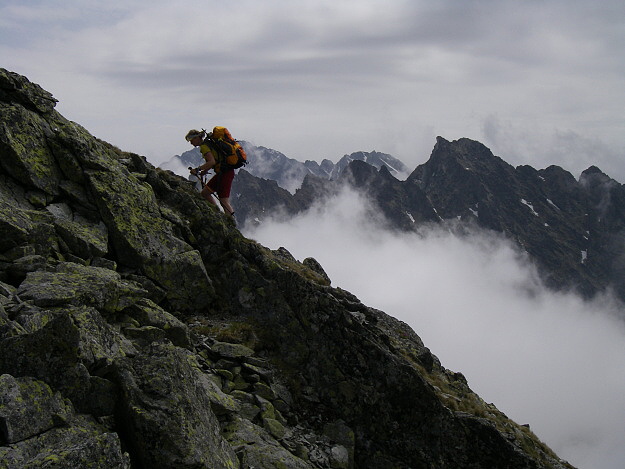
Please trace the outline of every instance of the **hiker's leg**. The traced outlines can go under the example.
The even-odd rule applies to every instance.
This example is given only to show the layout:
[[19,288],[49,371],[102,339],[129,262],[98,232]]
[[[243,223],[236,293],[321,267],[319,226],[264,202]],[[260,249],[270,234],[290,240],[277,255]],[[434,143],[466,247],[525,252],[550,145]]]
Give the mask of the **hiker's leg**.
[[232,216],[234,215],[234,210],[232,206],[230,205],[229,198],[220,198],[219,200],[226,214]]
[[229,200],[231,189],[232,184],[234,177],[234,170],[230,169],[220,173],[220,184],[219,188],[217,192],[220,203],[224,210],[227,215],[234,216],[234,210],[230,204]]
[[212,204],[216,206],[216,202],[212,194],[214,193],[212,189],[206,185],[201,192],[202,197]]

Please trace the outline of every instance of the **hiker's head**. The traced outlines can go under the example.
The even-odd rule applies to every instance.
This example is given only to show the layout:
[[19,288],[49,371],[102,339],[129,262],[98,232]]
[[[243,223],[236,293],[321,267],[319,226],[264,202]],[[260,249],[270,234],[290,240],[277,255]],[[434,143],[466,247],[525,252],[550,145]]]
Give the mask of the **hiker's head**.
[[186,140],[192,144],[192,145],[197,146],[201,145],[202,142],[205,136],[205,131],[201,131],[194,129],[193,129],[189,131],[185,137]]

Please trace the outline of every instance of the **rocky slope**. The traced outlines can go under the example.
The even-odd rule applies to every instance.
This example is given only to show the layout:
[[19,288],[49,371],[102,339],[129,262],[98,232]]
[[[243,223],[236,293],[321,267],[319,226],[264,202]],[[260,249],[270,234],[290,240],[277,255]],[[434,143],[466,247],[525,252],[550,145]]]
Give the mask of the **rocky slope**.
[[524,426],[519,426],[471,391],[462,375],[445,369],[410,328],[382,312],[365,306],[350,293],[333,286],[315,259],[298,262],[284,249],[271,251],[245,238],[197,194],[188,181],[170,172],[155,169],[143,157],[118,150],[56,113],[52,95],[17,74],[0,69],[0,468],[304,468],[569,468]]

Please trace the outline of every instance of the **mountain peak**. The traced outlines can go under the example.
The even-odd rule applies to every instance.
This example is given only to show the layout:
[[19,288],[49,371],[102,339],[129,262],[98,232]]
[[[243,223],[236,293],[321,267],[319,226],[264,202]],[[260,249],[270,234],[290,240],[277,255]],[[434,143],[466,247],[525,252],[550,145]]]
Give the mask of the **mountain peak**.
[[591,166],[582,172],[582,174],[586,174],[587,175],[600,173],[601,174],[605,174],[596,166],[593,165]]
[[[514,168],[496,156],[485,146],[479,142],[466,138],[462,138],[451,142],[441,137],[437,137],[437,141],[427,162],[417,167],[406,180],[424,189],[435,182],[442,192],[452,190],[456,191],[466,189],[468,184],[476,185],[480,179],[497,174],[499,177],[510,178]],[[455,190],[460,182],[460,189]]]
[[619,184],[611,178],[596,166],[592,165],[581,173],[579,180],[579,182],[586,185],[591,184],[603,184],[610,183]]
[[441,137],[437,137],[437,141],[435,145],[430,159],[454,158],[460,161],[464,161],[487,160],[496,158],[488,148],[480,142],[467,138],[462,138],[453,141],[449,141]]

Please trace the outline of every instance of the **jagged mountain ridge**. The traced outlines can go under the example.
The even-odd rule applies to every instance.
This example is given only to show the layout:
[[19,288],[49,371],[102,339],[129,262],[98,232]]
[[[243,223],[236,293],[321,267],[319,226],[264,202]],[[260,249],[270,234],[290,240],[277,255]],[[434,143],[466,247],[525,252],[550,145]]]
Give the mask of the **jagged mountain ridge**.
[[[375,151],[369,152],[358,151],[342,157],[336,164],[326,158],[320,163],[310,160],[303,162],[288,157],[279,151],[256,145],[245,141],[240,141],[248,156],[248,165],[244,168],[256,177],[276,181],[281,188],[293,193],[299,188],[307,175],[311,175],[330,180],[337,179],[350,162],[355,160],[364,161],[378,169],[385,165],[395,177],[405,179],[409,172],[406,166],[399,160],[388,154]],[[176,155],[166,162],[160,165],[164,169],[169,169],[181,175],[186,175],[186,168],[199,166],[203,161],[198,149],[194,148],[180,155]]]
[[456,217],[475,220],[479,226],[507,234],[543,268],[547,283],[558,288],[572,287],[589,296],[612,286],[621,298],[625,298],[625,279],[622,274],[623,265],[623,230],[625,226],[625,191],[622,185],[611,179],[596,168],[590,168],[582,173],[578,181],[568,172],[557,166],[551,166],[543,170],[536,170],[529,166],[513,167],[494,155],[482,144],[466,139],[450,142],[439,138],[429,161],[417,168],[407,180],[424,191],[441,216],[446,219]]
[[415,169],[405,181],[398,180],[383,167],[377,169],[361,161],[352,161],[340,176],[333,181],[307,176],[296,194],[272,190],[270,182],[255,179],[252,175],[240,173],[236,186],[238,214],[242,223],[261,223],[268,216],[279,214],[288,217],[307,209],[314,203],[338,193],[342,187],[350,186],[367,195],[372,204],[383,214],[391,227],[406,231],[418,231],[425,222],[468,227],[475,226],[504,234],[537,265],[547,285],[557,289],[574,289],[589,297],[612,288],[620,299],[625,300],[625,188],[595,167],[587,168],[577,181],[569,172],[555,165],[539,171],[529,166],[514,167],[495,155],[481,143],[465,138],[450,142],[439,136],[429,160]]
[[569,468],[526,428],[515,423],[471,391],[462,375],[445,369],[408,326],[364,304],[343,289],[332,287],[321,266],[312,258],[299,263],[284,249],[271,251],[245,238],[183,178],[155,168],[139,155],[124,152],[91,136],[84,128],[58,115],[52,95],[23,77],[0,68],[0,414],[0,460],[7,469],[26,467],[119,468],[341,468]]

